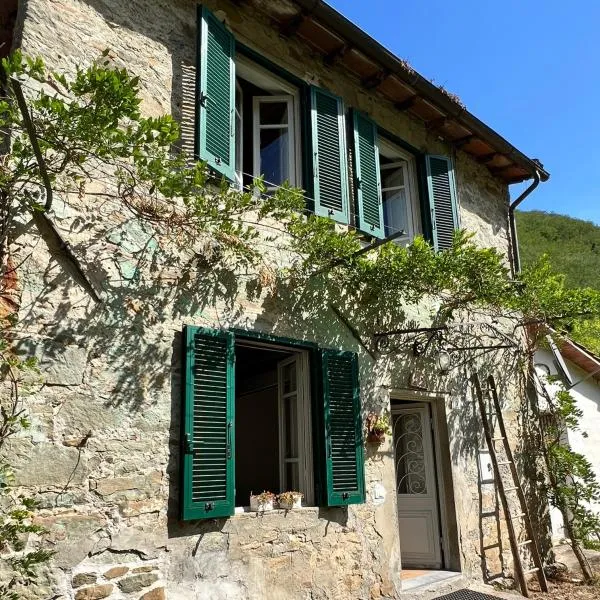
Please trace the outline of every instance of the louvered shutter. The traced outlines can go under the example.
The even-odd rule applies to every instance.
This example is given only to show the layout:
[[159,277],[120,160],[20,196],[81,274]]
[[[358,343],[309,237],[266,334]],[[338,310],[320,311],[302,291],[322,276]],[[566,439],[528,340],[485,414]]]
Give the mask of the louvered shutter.
[[355,187],[359,228],[364,232],[375,237],[385,237],[384,231],[379,162],[379,151],[377,141],[377,127],[375,123],[364,115],[357,111],[353,111]]
[[185,371],[182,451],[183,455],[182,516],[183,520],[220,517],[233,515],[235,506],[234,461],[235,451],[234,408],[235,404],[234,387],[234,337],[232,333],[189,327],[184,330]]
[[437,156],[427,155],[426,160],[426,166],[429,206],[431,217],[432,239],[436,251],[447,249],[452,246],[454,230],[458,228],[458,211],[455,182],[451,159],[445,156]]
[[347,162],[344,109],[342,99],[326,91],[313,87],[311,91],[311,113],[314,193],[316,214],[332,218],[341,223],[348,223],[349,205]]
[[356,353],[330,350],[321,350],[323,383],[325,451],[326,455],[325,484],[327,505],[335,506],[360,503],[364,502],[364,476],[362,434],[362,424],[358,380],[358,362]]
[[199,159],[207,162],[212,168],[231,180],[235,179],[235,41],[233,36],[225,27],[206,7],[198,6],[197,45],[198,67],[196,109],[197,121],[196,150]]

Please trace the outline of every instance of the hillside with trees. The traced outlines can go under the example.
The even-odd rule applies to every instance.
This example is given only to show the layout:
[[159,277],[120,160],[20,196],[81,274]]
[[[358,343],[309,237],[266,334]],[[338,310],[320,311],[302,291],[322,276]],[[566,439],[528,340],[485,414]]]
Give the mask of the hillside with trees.
[[[568,216],[540,211],[517,212],[516,216],[521,260],[524,267],[534,264],[543,254],[548,255],[550,262],[555,270],[564,274],[568,285],[576,287],[591,287],[600,291],[600,227],[591,222],[577,219]],[[600,356],[600,321],[574,323],[570,333],[571,337]]]

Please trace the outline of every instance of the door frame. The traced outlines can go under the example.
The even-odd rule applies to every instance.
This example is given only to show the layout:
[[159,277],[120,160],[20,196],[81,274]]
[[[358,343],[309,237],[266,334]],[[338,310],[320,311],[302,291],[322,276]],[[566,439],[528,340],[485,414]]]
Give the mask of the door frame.
[[[434,466],[433,470],[436,482],[436,490],[439,530],[438,534],[441,539],[440,547],[441,551],[441,569],[456,570],[456,561],[452,560],[453,554],[450,543],[453,532],[449,526],[449,504],[446,497],[446,489],[452,490],[453,483],[450,475],[445,474],[442,466],[445,461],[440,441],[440,430],[444,424],[440,423],[441,415],[436,405],[440,404],[444,405],[446,401],[443,397],[404,390],[405,391],[391,391],[390,396],[390,406],[392,415],[398,412],[395,408],[409,407],[413,404],[427,405],[431,422],[431,440],[433,451]],[[449,458],[449,446],[445,450],[446,458]],[[454,510],[453,517],[456,523],[456,515]],[[398,528],[398,536],[400,532]]]

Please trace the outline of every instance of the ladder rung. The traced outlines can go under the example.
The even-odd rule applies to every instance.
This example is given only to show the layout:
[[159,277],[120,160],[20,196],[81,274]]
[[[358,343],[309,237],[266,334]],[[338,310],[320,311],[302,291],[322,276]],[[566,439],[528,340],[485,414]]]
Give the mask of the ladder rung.
[[516,486],[512,487],[504,488],[504,492],[509,492],[514,491],[520,489]]
[[513,461],[509,461],[504,461],[496,463],[500,466],[506,465],[513,464]]
[[518,543],[518,546],[521,547],[532,543],[532,540],[528,539]]
[[483,551],[487,550],[501,546],[500,545],[500,543],[495,543],[493,544],[492,544],[485,546],[481,549],[485,550]]
[[523,512],[521,513],[519,513],[509,514],[510,518],[513,519],[521,518],[527,515]]
[[504,437],[495,437],[491,439],[493,440],[491,441],[499,441],[507,439]]
[[525,574],[528,574],[540,571],[540,568],[538,567],[534,567],[536,568],[532,568],[525,571]]
[[484,518],[497,517],[498,513],[497,509],[493,511],[488,511],[480,513],[480,517]]

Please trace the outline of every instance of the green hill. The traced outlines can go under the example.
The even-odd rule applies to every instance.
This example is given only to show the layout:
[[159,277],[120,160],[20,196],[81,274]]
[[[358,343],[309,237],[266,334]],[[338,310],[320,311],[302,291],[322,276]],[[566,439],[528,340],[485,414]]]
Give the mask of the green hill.
[[531,264],[543,254],[548,254],[551,263],[557,271],[566,274],[567,284],[573,287],[591,287],[600,290],[600,227],[590,222],[552,213],[537,211],[522,212],[516,211],[516,218],[521,260],[523,265]]
[[[588,222],[561,215],[539,211],[521,212],[517,211],[516,217],[522,266],[533,263],[543,254],[547,254],[554,268],[565,275],[567,284],[573,287],[590,287],[600,290],[600,227]],[[600,357],[600,320],[575,324],[568,335]]]

